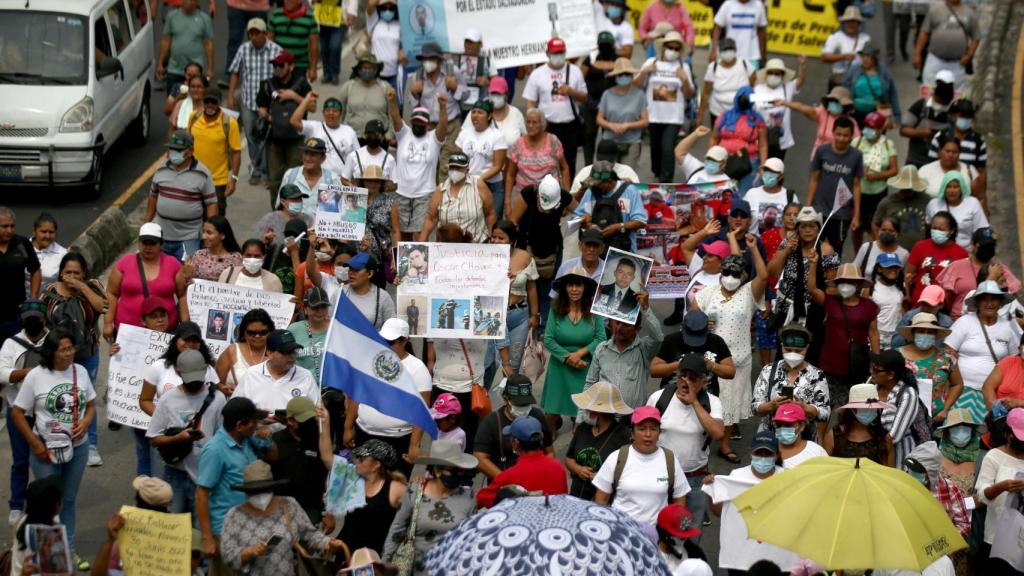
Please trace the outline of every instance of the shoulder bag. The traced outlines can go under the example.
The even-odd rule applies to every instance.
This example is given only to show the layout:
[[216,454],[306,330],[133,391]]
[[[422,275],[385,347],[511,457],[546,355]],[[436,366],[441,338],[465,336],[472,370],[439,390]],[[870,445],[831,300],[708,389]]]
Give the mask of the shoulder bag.
[[476,383],[473,368],[464,341],[460,337],[459,342],[462,349],[469,373],[472,381],[471,398],[471,410],[480,418],[486,417],[492,410],[490,398],[486,389],[482,386]]
[[397,548],[392,556],[391,561],[396,567],[398,576],[412,576],[414,569],[416,550],[414,545],[416,526],[422,500],[423,500],[425,481],[422,481],[416,488],[412,513],[404,540]]
[[539,338],[535,336],[535,331],[530,329],[525,343],[519,373],[527,377],[536,384],[541,382],[546,372],[549,359],[549,353]]
[[[195,441],[191,439],[185,441],[162,445],[157,447],[159,453],[166,463],[173,464],[180,462],[192,453]],[[197,430],[205,412],[214,399],[217,389],[215,383],[208,385],[208,392],[200,408],[189,421],[185,427],[169,427],[161,433],[165,436],[173,436],[179,434],[185,430]]]

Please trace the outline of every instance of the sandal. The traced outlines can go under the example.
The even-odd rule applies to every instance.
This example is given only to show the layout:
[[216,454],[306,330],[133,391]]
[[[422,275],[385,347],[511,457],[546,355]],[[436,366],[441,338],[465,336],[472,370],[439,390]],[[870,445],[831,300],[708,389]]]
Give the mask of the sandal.
[[740,464],[740,459],[736,453],[732,451],[725,453],[720,448],[717,452],[718,456],[734,464]]

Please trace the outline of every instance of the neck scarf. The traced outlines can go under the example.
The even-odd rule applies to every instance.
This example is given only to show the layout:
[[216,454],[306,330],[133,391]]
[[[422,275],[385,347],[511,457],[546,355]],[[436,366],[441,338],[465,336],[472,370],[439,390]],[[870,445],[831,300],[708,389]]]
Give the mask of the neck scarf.
[[945,457],[956,464],[961,464],[965,462],[976,462],[980,448],[977,438],[972,438],[971,442],[965,448],[959,448],[946,438],[943,438],[940,442],[940,450]]

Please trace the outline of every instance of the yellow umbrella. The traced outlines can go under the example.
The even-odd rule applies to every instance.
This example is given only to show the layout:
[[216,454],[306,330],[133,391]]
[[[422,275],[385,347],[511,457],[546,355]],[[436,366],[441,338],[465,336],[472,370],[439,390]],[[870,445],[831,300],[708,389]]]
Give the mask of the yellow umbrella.
[[967,547],[942,506],[926,488],[906,473],[863,459],[819,457],[764,480],[732,501],[746,521],[750,537],[781,547],[811,559],[828,569],[858,569],[887,568],[920,571],[943,556]]

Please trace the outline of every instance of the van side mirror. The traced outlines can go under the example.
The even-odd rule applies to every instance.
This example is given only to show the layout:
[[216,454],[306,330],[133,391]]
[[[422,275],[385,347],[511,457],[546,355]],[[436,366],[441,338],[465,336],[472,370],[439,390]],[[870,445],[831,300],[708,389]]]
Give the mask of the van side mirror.
[[121,73],[123,76],[123,65],[117,57],[107,56],[96,63],[96,75],[98,79],[101,79],[116,74]]

